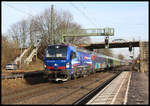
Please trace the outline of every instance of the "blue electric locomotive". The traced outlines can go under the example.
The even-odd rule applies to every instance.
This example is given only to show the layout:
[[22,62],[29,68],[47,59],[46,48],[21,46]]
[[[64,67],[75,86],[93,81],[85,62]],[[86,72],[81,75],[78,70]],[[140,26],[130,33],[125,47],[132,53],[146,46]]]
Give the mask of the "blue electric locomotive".
[[58,45],[48,45],[48,47],[46,48],[44,57],[45,71],[47,74],[48,79],[51,80],[59,81],[59,80],[63,81],[67,81],[69,79],[74,79],[78,77],[81,77],[85,75],[88,75],[97,71],[99,71],[102,69],[110,67],[121,64],[121,61],[116,59],[114,59],[111,57],[106,56],[94,53],[94,52],[78,49],[73,46],[69,45],[62,44]]

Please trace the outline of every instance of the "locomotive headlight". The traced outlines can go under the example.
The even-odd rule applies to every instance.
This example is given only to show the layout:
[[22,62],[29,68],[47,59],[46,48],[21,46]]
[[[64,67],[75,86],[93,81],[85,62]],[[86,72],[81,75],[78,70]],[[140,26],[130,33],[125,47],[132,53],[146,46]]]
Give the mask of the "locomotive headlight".
[[66,68],[69,68],[70,66],[68,62],[66,65]]

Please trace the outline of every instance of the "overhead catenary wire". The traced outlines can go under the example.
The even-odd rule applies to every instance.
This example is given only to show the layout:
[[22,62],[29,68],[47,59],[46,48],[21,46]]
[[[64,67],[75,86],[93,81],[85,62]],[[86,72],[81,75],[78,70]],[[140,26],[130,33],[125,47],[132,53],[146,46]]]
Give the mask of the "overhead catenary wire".
[[[5,3],[4,2],[5,5],[11,8],[12,8],[17,11],[23,14],[27,14],[28,15],[34,17],[33,15],[27,12],[17,8],[12,6]],[[28,5],[28,7],[29,7],[29,6]],[[28,33],[29,33],[29,32],[28,31]]]
[[82,9],[80,9],[72,3],[69,3],[77,10],[87,19],[89,19],[87,20],[95,26],[97,26],[97,25],[94,21],[93,23],[93,19],[92,21],[83,11],[80,10]]
[[[27,12],[17,8],[6,3],[4,3],[5,5],[19,12],[23,14],[27,14],[29,16],[35,17],[33,15]],[[27,32],[27,34],[30,34],[30,32]]]
[[38,14],[36,13],[38,13],[36,9],[32,7],[28,4],[26,4],[27,7],[34,11],[34,13]]
[[[94,22],[82,11],[80,10],[82,9],[80,9],[72,3],[70,4],[79,11],[85,18],[89,20],[89,22],[93,24],[95,26],[96,26],[98,25],[94,23],[96,22]],[[11,8],[12,8],[17,11],[23,14],[26,13],[28,15],[33,17],[33,15],[27,12],[12,6],[8,4],[4,3],[6,5]],[[28,5],[28,7],[29,7],[29,6]],[[30,8],[31,8],[31,7],[30,6]]]
[[[88,13],[87,8],[86,9],[85,5],[86,4],[82,5],[83,10],[87,13]],[[94,20],[94,23],[97,23],[94,17],[91,18]],[[98,28],[100,27],[96,24]]]
[[5,3],[4,2],[5,5],[11,8],[12,8],[17,11],[23,14],[25,13],[29,15],[29,16],[33,16],[33,15],[27,12],[17,8]]

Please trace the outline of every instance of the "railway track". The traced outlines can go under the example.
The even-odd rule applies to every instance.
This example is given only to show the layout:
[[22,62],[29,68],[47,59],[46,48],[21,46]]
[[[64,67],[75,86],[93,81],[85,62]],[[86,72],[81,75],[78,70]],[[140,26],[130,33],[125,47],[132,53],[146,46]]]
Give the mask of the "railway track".
[[32,72],[13,72],[8,75],[1,75],[1,78],[2,80],[7,79],[15,79],[20,78],[29,77],[39,74],[43,74],[43,72],[41,71],[36,71]]
[[[90,91],[96,86],[97,86],[101,83],[107,80],[111,77],[117,74],[113,73],[108,73],[104,72],[106,73],[96,73],[89,76],[83,78],[79,78],[75,80],[71,80],[67,82],[58,84],[52,83],[45,83],[37,85],[33,85],[32,87],[26,88],[19,91],[8,93],[4,95],[2,95],[2,104],[39,104],[64,104],[68,103],[71,104],[79,98],[79,96],[81,97]],[[76,94],[76,97],[72,97],[75,96]],[[71,99],[73,100],[70,101],[70,99]],[[69,96],[69,99],[68,98]]]
[[2,80],[7,79],[15,79],[20,78],[24,78],[24,74],[18,74],[16,75],[2,75],[1,78]]

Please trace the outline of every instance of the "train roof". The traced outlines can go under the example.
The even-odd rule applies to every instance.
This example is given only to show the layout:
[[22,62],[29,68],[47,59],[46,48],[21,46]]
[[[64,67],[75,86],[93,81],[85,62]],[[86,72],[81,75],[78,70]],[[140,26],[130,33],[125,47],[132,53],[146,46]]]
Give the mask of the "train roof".
[[97,55],[101,57],[112,59],[118,61],[123,61],[117,58],[113,57],[112,57],[98,53],[91,51],[83,49],[75,48],[79,51],[84,52]]
[[[52,44],[54,45],[58,45],[62,46],[60,45],[64,46],[68,46],[72,48],[74,51],[76,48],[76,51],[87,53],[96,55],[106,58],[113,59],[113,60],[126,62],[126,61],[118,59],[118,58],[108,56],[98,53],[84,49],[82,47],[82,49],[75,46],[71,44]],[[53,45],[49,45],[47,46],[51,46]]]

